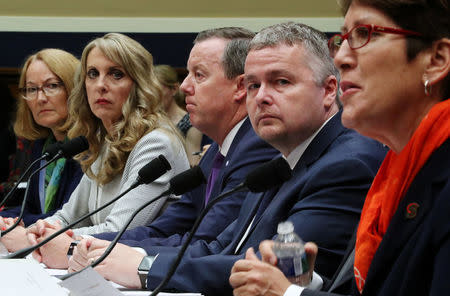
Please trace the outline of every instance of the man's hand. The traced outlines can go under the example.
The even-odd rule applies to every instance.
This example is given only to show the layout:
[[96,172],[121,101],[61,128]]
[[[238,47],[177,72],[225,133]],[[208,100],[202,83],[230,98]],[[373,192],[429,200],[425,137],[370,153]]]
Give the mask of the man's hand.
[[[318,247],[313,242],[307,242],[304,247],[307,257],[309,267],[309,271],[299,277],[297,284],[301,286],[307,286],[311,281],[314,270],[316,255],[317,257]],[[273,251],[273,246],[274,242],[271,240],[265,240],[260,244],[259,249],[262,257],[262,261],[266,262],[276,267],[277,262],[277,258]]]
[[254,252],[252,248],[248,248],[245,259],[237,261],[232,268],[229,281],[234,290],[233,291],[233,295],[237,296],[258,295],[272,296],[273,295],[283,295],[286,290],[291,284],[281,271],[276,267],[266,262],[260,261]]
[[[87,239],[82,239],[74,249],[73,254],[69,260],[68,265],[68,272],[74,272],[78,271],[91,264],[94,261],[88,257],[89,250],[91,247],[93,241],[92,237]],[[99,241],[93,247],[92,245],[92,250],[95,248],[105,251],[110,242],[107,241],[95,239],[93,240]]]
[[[114,247],[112,251],[100,264],[95,267],[95,270],[101,274],[106,279],[126,287],[134,289],[140,289],[141,285],[137,270],[141,261],[145,255],[128,246],[119,243]],[[102,255],[110,243],[109,241],[94,239],[87,239],[80,242],[75,249],[72,257],[69,262],[69,272],[77,271],[90,264],[91,264]]]
[[[260,251],[262,259],[260,261],[251,248],[247,250],[245,259],[237,261],[232,268],[231,275],[229,281],[231,285],[234,289],[233,293],[235,296],[258,295],[283,295],[287,289],[291,284],[285,276],[276,266],[277,262],[277,258],[273,252],[273,241],[267,240],[260,244]],[[305,286],[309,284],[311,280],[314,268],[315,260],[318,251],[317,246],[313,243],[305,243],[305,251],[307,255],[309,264],[309,268],[308,272],[301,276],[301,285]]]

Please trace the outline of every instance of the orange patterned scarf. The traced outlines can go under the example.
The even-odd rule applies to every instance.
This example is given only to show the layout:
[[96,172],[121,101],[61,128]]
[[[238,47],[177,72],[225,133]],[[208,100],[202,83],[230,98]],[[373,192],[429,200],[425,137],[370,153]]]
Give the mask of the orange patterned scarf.
[[419,171],[431,155],[450,135],[450,98],[435,105],[424,118],[408,143],[399,154],[389,151],[376,176],[366,198],[357,232],[357,237],[355,251],[354,273],[358,290],[362,293],[369,268],[374,255],[401,200]]

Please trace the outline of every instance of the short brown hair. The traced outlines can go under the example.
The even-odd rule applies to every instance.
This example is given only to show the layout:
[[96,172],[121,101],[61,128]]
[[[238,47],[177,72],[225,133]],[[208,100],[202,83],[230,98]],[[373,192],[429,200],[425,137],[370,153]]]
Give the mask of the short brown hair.
[[237,39],[252,39],[255,33],[247,29],[239,27],[223,27],[221,28],[215,28],[206,30],[199,32],[194,41],[194,44],[209,39],[214,38],[218,38],[230,40]]
[[214,38],[229,40],[224,52],[222,59],[222,66],[226,77],[230,80],[244,73],[245,60],[248,52],[248,45],[250,41],[255,35],[255,33],[247,29],[239,27],[224,27],[222,28],[217,28],[201,31],[194,40],[194,44]]

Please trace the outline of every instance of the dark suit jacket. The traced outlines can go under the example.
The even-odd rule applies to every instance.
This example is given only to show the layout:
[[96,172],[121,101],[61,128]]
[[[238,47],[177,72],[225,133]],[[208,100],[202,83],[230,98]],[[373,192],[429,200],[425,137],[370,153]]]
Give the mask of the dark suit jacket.
[[[56,197],[55,209],[47,213],[43,213],[43,209],[41,209],[39,194],[39,173],[36,173],[31,179],[28,184],[29,188],[28,195],[24,212],[23,220],[26,226],[32,224],[39,219],[43,219],[52,215],[64,205],[69,199],[73,191],[77,186],[83,174],[79,164],[74,159],[67,159],[62,173]],[[44,142],[44,138],[36,141],[33,145],[30,163],[41,156]],[[20,212],[20,206],[1,211],[0,216],[5,217],[17,217]],[[35,168],[40,167],[39,163]]]
[[[415,178],[393,217],[370,266],[365,285],[363,295],[445,295],[450,293],[450,184],[450,138],[442,146],[435,151]],[[416,215],[409,219],[406,215],[407,211],[413,209],[413,204],[418,204]],[[321,292],[305,291],[301,295],[337,295]],[[357,291],[353,282],[353,295],[361,295]]]
[[[189,247],[177,271],[169,282],[166,288],[201,293],[208,295],[231,295],[232,291],[228,281],[232,265],[239,259],[243,258],[246,250],[250,247],[257,249],[261,240],[273,238],[276,233],[277,224],[288,219],[294,223],[295,230],[304,241],[316,241],[319,247],[319,253],[316,263],[318,271],[331,276],[339,263],[358,220],[365,196],[372,181],[385,154],[385,149],[378,143],[343,127],[340,122],[340,113],[329,121],[313,140],[294,168],[292,178],[277,189],[269,191],[265,194],[248,194],[236,221],[220,234],[216,240],[209,244],[203,241],[198,241]],[[147,282],[149,289],[154,289],[164,277],[177,254],[176,250],[164,248],[155,248],[151,254],[159,253],[150,270]],[[252,223],[251,231],[243,245],[235,255],[235,249],[258,209],[261,198],[269,199],[270,203],[259,217]]]
[[[182,195],[181,199],[168,207],[160,217],[147,226],[141,226],[125,232],[122,238],[121,242],[131,246],[136,246],[148,249],[155,245],[166,246],[179,246],[185,241],[195,220],[204,207],[206,184],[203,184],[192,191]],[[247,117],[233,140],[222,167],[214,185],[210,196],[213,199],[223,192],[233,188],[242,182],[244,178],[254,167],[275,157],[279,152],[258,137],[255,133]],[[236,218],[246,194],[245,192],[239,192],[228,198],[218,202],[204,218],[191,242],[198,240],[212,241]],[[213,160],[219,148],[214,142],[203,157],[199,165],[207,179],[210,173]],[[115,237],[116,233],[95,234],[98,238],[111,240]]]

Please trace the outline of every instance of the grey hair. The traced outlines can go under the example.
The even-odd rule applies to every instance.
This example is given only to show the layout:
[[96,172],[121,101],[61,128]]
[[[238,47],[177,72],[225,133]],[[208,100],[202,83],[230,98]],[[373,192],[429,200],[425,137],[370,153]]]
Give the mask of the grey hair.
[[311,69],[314,74],[317,85],[322,85],[329,76],[335,76],[339,83],[339,73],[329,53],[329,50],[327,44],[327,39],[325,34],[311,27],[304,24],[291,22],[287,22],[270,26],[263,29],[254,37],[250,43],[250,50],[257,50],[269,47],[274,47],[281,44],[285,44],[289,46],[294,46],[295,44],[302,45],[306,50],[309,57],[307,66]]
[[223,54],[222,63],[224,71],[226,78],[230,80],[244,73],[244,69],[246,57],[248,53],[250,41],[252,39],[234,39],[229,42],[226,46]]

